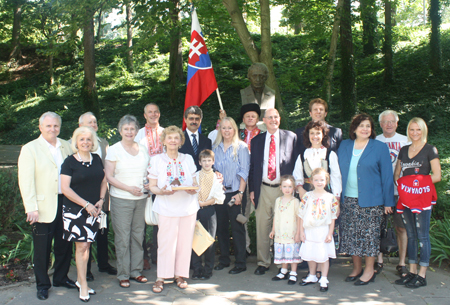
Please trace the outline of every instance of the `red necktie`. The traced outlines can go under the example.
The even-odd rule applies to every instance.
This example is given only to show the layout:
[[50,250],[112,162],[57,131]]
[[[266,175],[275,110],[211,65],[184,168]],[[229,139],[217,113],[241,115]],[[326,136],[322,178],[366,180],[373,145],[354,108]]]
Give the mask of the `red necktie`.
[[274,135],[271,135],[271,139],[269,149],[268,171],[268,179],[272,181],[276,178],[276,147],[275,142]]

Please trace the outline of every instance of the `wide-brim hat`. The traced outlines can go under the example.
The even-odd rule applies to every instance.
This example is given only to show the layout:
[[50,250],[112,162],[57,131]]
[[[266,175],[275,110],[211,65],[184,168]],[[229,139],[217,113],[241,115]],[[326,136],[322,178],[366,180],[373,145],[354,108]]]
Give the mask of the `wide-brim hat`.
[[250,104],[246,104],[241,107],[240,115],[240,119],[241,121],[243,120],[243,116],[248,112],[252,111],[257,113],[260,118],[261,114],[261,110],[259,105],[255,103],[248,103]]

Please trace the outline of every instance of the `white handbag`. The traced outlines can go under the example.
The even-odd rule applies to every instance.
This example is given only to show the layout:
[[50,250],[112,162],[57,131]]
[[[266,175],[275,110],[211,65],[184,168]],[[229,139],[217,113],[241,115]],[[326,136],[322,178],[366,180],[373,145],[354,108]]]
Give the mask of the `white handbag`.
[[152,210],[153,202],[151,197],[150,195],[147,199],[145,210],[145,221],[147,225],[158,225],[158,214],[156,213]]
[[107,214],[105,212],[101,211],[100,218],[100,223],[99,227],[100,231],[102,229],[106,229],[107,227]]

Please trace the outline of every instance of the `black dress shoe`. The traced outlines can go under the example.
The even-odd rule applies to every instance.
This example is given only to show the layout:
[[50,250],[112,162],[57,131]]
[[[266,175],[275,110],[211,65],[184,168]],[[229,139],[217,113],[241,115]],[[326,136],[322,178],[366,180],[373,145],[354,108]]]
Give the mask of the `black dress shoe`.
[[[280,272],[278,275],[272,278],[272,281],[278,281],[285,280],[289,278],[289,274],[288,273],[284,274]],[[281,276],[281,277],[279,276],[280,274]]]
[[88,271],[86,275],[86,279],[89,283],[90,282],[94,281],[94,277],[92,273],[93,272]]
[[320,292],[324,292],[328,291],[328,284],[326,287],[322,287],[321,285],[320,289]]
[[225,268],[230,266],[231,265],[227,264],[220,263],[214,267],[214,270],[221,270]]
[[202,277],[202,272],[200,271],[194,271],[193,275],[192,276],[192,280],[200,280]]
[[400,285],[405,285],[412,281],[417,275],[410,272],[406,274],[408,275],[402,277],[394,282],[395,284]]
[[256,275],[264,275],[266,271],[270,270],[269,269],[269,268],[262,266],[258,266],[254,273]]
[[362,276],[363,272],[363,270],[361,270],[361,271],[358,275],[354,276],[347,276],[345,280],[345,282],[353,282],[357,280],[358,278]]
[[108,273],[110,275],[117,275],[117,269],[114,267],[110,265],[106,268],[100,268],[98,269],[100,273],[101,272]]
[[360,279],[356,280],[354,284],[356,286],[360,286],[367,285],[371,282],[374,282],[375,281],[376,273],[374,273],[372,277],[369,280],[365,282]]
[[238,274],[247,270],[247,268],[245,267],[236,267],[236,266],[230,270],[229,273],[232,274]]
[[319,282],[318,281],[314,282],[307,282],[302,280],[299,285],[302,286],[306,286],[311,284],[315,284]]
[[420,275],[416,275],[416,277],[408,283],[405,286],[408,288],[414,288],[412,289],[418,288],[423,286],[427,286],[427,283],[426,278],[421,277]]
[[61,283],[53,283],[53,286],[56,287],[65,287],[69,289],[75,288],[77,287],[74,281],[70,279],[66,280],[65,282]]
[[37,298],[40,300],[47,300],[48,298],[48,289],[41,289],[37,291]]
[[201,278],[199,279],[204,280],[209,280],[212,276],[212,274],[203,274]]

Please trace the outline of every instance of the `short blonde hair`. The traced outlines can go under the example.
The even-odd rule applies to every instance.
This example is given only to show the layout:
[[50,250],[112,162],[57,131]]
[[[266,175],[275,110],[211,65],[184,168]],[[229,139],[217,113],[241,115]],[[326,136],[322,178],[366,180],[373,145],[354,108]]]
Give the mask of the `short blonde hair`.
[[407,137],[409,142],[413,142],[412,141],[409,135],[409,130],[410,126],[412,123],[416,123],[418,125],[422,132],[422,136],[421,141],[424,143],[428,142],[427,141],[428,130],[427,126],[425,122],[422,118],[417,117],[413,117],[409,122],[407,126]]
[[77,142],[77,138],[81,135],[87,133],[91,134],[91,139],[93,144],[91,150],[89,151],[93,152],[97,151],[98,147],[98,138],[96,133],[91,127],[85,126],[84,126],[77,128],[74,132],[71,141],[71,147],[74,152],[78,152]]
[[179,127],[172,125],[173,126],[166,127],[161,134],[160,139],[161,142],[165,142],[164,141],[167,135],[175,133],[178,133],[180,136],[181,141],[181,145],[184,145],[185,139],[184,133],[183,132]]

